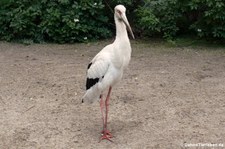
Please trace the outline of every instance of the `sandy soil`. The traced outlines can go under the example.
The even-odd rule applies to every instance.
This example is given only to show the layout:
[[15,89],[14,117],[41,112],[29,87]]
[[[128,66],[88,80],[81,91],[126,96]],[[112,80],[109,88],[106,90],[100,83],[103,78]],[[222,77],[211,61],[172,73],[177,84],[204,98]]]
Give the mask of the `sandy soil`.
[[[98,102],[91,105],[81,104],[81,98],[85,91],[85,77],[87,64],[96,53],[111,41],[105,41],[86,44],[59,45],[55,44],[44,44],[40,45],[36,44],[27,46],[19,44],[0,42],[0,149],[76,149],[80,148],[91,149],[117,148],[126,149],[166,149],[199,148],[201,147],[186,147],[192,143],[206,143],[223,144],[225,149],[225,50],[221,48],[213,48],[199,47],[195,48],[187,47],[169,47],[160,42],[155,42],[145,43],[138,41],[132,41],[133,52],[132,59],[128,69],[125,72],[124,77],[121,83],[113,89],[112,98],[110,102],[109,127],[114,136],[113,143],[104,140],[98,143],[102,126],[99,104]],[[200,148],[210,148],[205,146]]]

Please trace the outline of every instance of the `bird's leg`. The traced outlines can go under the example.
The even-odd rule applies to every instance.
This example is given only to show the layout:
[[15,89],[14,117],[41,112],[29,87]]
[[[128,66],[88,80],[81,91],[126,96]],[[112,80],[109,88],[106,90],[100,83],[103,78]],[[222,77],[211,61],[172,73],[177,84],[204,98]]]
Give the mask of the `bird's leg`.
[[106,106],[106,110],[105,123],[105,131],[108,131],[105,133],[109,133],[106,135],[110,135],[111,138],[112,136],[108,130],[107,129],[107,124],[108,114],[109,106],[109,102],[111,90],[112,89],[111,86],[110,86],[107,97],[106,98],[105,104]]
[[109,139],[113,137],[111,133],[107,130],[107,120],[108,116],[109,104],[109,100],[112,87],[110,86],[106,99],[105,103],[106,109],[105,122],[104,120],[105,124],[104,122],[104,128],[103,128],[101,140],[106,139],[110,141],[112,141]]
[[104,103],[105,105],[102,95],[100,95],[100,107],[102,115],[103,126],[103,130],[104,130],[105,124],[104,111]]

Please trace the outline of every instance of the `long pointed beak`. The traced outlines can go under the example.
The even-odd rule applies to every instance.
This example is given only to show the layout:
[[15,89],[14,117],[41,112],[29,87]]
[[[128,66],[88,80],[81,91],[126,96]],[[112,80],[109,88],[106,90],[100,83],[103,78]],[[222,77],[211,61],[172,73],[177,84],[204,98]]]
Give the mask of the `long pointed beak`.
[[129,23],[125,14],[124,12],[123,14],[121,14],[122,19],[125,24],[133,39],[135,39],[134,35]]

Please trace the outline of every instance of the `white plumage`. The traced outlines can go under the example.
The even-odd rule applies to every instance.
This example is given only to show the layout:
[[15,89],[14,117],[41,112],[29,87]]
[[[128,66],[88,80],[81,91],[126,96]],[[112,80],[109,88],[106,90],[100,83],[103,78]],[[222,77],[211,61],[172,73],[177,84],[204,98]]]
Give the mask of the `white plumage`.
[[[124,68],[128,66],[131,56],[131,48],[129,39],[127,33],[127,28],[131,34],[134,39],[134,36],[128,21],[125,14],[126,8],[122,5],[117,5],[115,8],[115,12],[114,16],[116,27],[116,37],[115,41],[111,44],[103,48],[91,61],[88,66],[87,75],[86,92],[82,99],[82,102],[87,102],[91,103],[101,98],[100,104],[101,102],[101,108],[102,112],[105,105],[106,109],[106,115],[104,121],[104,113],[103,116],[103,124],[104,126],[102,139],[106,139],[110,140],[111,135],[106,129],[107,122],[108,104],[109,97],[112,87],[121,80],[123,74]],[[106,90],[109,90],[107,97],[104,104],[102,98],[103,94]]]

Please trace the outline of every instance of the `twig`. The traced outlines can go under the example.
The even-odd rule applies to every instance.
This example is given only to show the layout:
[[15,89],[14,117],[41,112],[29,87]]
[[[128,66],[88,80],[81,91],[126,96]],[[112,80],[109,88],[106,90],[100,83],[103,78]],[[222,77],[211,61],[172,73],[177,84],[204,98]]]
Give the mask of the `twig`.
[[114,12],[112,8],[110,6],[106,0],[104,0],[106,4],[109,8],[114,15]]
[[21,113],[23,114],[28,111],[35,107],[35,105],[32,106],[23,112]]

